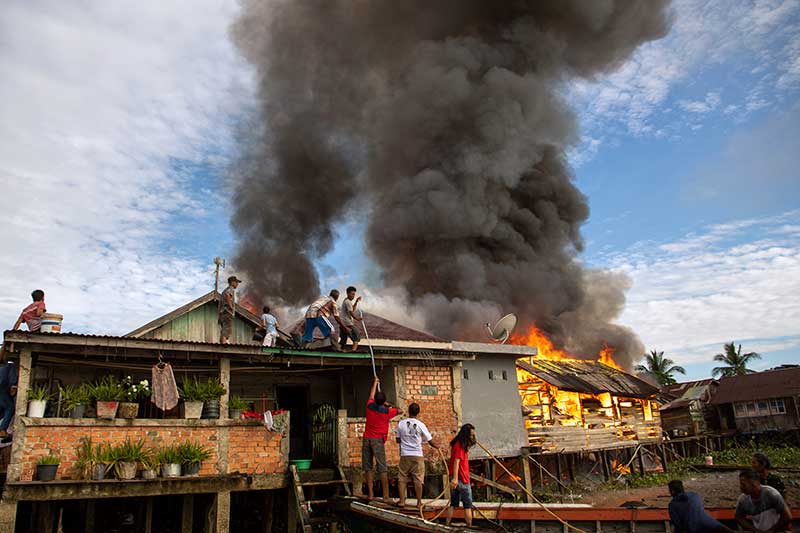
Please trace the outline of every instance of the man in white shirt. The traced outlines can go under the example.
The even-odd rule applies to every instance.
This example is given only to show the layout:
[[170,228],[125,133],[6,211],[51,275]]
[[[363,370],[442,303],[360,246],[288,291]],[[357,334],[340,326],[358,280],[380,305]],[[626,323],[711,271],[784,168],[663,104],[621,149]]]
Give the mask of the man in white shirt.
[[425,466],[423,450],[423,443],[427,443],[438,449],[439,445],[433,438],[425,424],[416,418],[420,411],[420,406],[416,403],[412,403],[409,407],[409,417],[402,420],[397,424],[396,439],[400,446],[400,457],[398,487],[399,491],[399,506],[404,507],[409,477],[413,480],[418,509],[422,510],[422,495],[425,473]]

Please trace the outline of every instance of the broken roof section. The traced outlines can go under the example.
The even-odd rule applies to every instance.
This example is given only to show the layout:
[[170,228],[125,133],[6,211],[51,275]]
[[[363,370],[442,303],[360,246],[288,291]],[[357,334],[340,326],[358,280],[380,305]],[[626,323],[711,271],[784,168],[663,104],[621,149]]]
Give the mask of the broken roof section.
[[673,399],[670,402],[662,406],[659,410],[664,411],[686,407],[694,401],[708,402],[712,394],[710,387],[718,385],[717,379],[707,378],[707,379],[673,384],[665,386],[660,389],[660,393]]
[[659,390],[633,375],[592,360],[548,360],[535,358],[531,360],[518,360],[516,364],[519,368],[560,389],[566,391],[591,394],[608,393],[617,396],[636,398],[649,398],[655,395]]
[[711,399],[711,403],[716,405],[736,402],[762,400],[800,395],[800,367],[770,370],[756,373],[721,378],[719,387]]

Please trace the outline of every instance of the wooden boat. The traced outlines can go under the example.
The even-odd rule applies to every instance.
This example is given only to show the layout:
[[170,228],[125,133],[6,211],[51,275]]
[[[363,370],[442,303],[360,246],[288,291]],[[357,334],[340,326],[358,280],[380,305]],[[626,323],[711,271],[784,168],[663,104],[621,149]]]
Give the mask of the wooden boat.
[[469,528],[462,526],[446,526],[442,523],[436,523],[400,509],[382,505],[370,504],[354,499],[349,502],[348,514],[345,518],[350,531],[354,533],[400,532],[457,533],[492,532],[496,529],[476,528]]

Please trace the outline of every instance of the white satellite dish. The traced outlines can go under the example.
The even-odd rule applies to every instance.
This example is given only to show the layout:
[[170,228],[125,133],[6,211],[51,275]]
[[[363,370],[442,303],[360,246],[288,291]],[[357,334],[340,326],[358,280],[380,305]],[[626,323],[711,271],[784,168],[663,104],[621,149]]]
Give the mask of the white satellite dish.
[[493,340],[501,344],[506,343],[517,323],[517,317],[513,314],[508,314],[499,319],[493,328],[489,323],[485,324],[490,335]]

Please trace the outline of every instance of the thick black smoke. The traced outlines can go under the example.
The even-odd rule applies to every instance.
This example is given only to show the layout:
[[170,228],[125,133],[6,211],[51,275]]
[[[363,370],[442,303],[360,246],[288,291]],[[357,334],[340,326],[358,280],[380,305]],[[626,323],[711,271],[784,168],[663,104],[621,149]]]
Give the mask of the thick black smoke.
[[255,129],[236,170],[238,185],[233,222],[241,237],[235,264],[249,274],[257,292],[290,305],[303,304],[321,290],[312,262],[330,250],[336,227],[355,211],[366,221],[367,248],[383,272],[385,285],[406,287],[412,305],[423,310],[430,331],[449,338],[485,338],[480,323],[500,310],[516,311],[526,324],[537,324],[573,353],[593,358],[605,341],[617,347],[625,362],[641,354],[641,344],[631,332],[611,323],[623,309],[626,279],[585,270],[575,259],[582,246],[580,228],[589,215],[586,199],[573,184],[564,151],[577,141],[576,119],[561,96],[571,79],[592,77],[617,67],[643,42],[663,36],[668,28],[667,0],[496,0],[245,0],[232,33],[237,46],[256,68],[259,79],[260,114],[267,127]]

